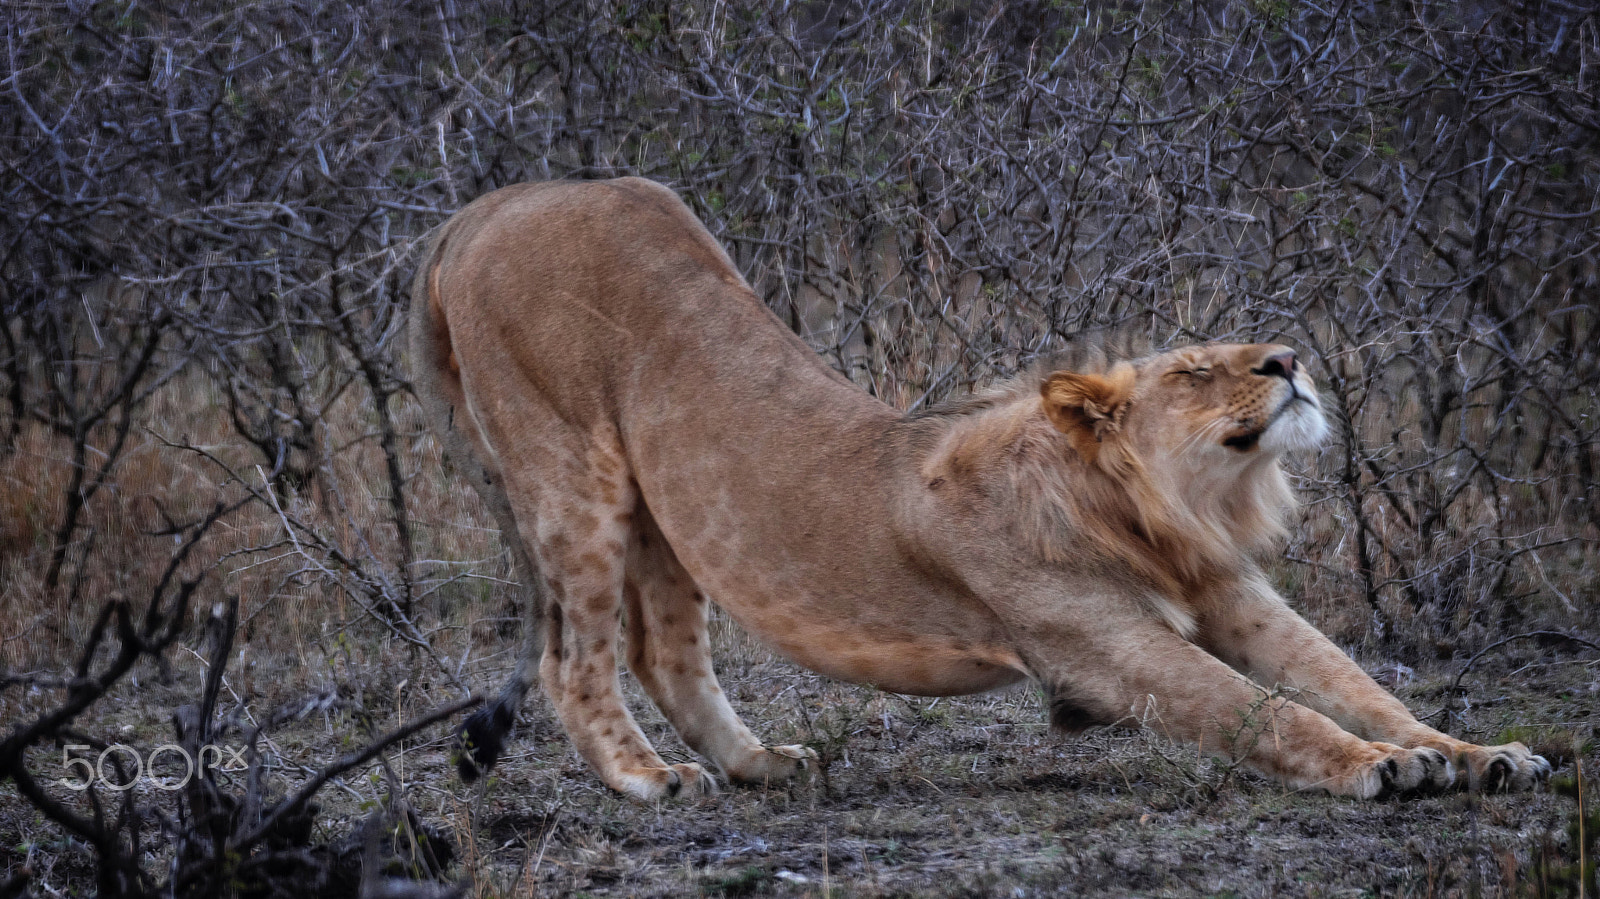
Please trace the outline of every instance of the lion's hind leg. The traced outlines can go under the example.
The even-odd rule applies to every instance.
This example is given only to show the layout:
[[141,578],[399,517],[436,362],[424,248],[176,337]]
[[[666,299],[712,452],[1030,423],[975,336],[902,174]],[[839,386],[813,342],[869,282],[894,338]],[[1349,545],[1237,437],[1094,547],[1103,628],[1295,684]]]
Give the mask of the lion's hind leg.
[[774,783],[790,779],[816,761],[816,752],[799,745],[764,747],[732,709],[713,672],[707,623],[709,606],[647,512],[641,506],[628,553],[625,596],[629,668],[687,745],[714,762],[730,780],[745,783]]
[[[625,706],[619,683],[617,661],[626,552],[639,499],[617,441],[600,438],[570,452],[555,451],[551,466],[505,466],[509,471],[527,471],[526,476],[508,474],[507,487],[522,535],[530,539],[548,588],[543,621],[544,650],[539,669],[540,680],[574,746],[612,789],[646,801],[682,794],[700,795],[716,791],[715,779],[699,764],[666,764],[652,747]],[[553,443],[559,435],[547,432],[546,440]]]

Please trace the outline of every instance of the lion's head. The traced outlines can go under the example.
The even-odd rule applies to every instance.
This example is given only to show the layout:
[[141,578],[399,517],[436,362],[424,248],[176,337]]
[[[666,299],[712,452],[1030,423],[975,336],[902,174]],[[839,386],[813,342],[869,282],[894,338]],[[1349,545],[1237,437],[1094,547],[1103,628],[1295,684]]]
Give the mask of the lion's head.
[[1281,534],[1293,500],[1279,462],[1285,452],[1318,446],[1328,429],[1313,381],[1292,350],[1280,345],[1211,345],[1187,347],[1091,371],[1056,371],[1019,380],[945,417],[950,426],[926,471],[935,478],[947,474],[995,497],[997,507],[1023,511],[1014,518],[1024,539],[1047,557],[1070,563],[1089,551],[1128,565],[1171,595],[1191,594],[1196,582],[1266,551]]
[[1130,363],[1120,363],[1103,375],[1055,371],[1040,384],[1045,413],[1087,463],[1098,463],[1106,439],[1183,479],[1210,481],[1218,471],[1232,472],[1291,450],[1316,447],[1327,431],[1314,383],[1291,349],[1276,345],[1206,345],[1179,349]]
[[1118,529],[1118,555],[1126,555],[1129,536],[1142,552],[1148,545],[1180,576],[1199,576],[1207,568],[1262,549],[1281,534],[1283,517],[1293,504],[1278,460],[1287,451],[1317,447],[1328,431],[1313,381],[1292,350],[1281,345],[1212,345],[1184,348],[1116,365],[1104,373],[1052,372],[1038,386],[1045,415],[1071,449],[1067,466],[1081,468],[1087,513],[1105,523],[1121,520],[1133,529]]

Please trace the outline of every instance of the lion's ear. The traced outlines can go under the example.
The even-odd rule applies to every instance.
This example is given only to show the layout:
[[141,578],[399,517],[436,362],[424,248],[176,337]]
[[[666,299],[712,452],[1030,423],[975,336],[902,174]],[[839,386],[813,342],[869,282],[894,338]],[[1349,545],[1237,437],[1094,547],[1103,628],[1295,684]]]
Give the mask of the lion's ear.
[[1053,372],[1040,386],[1044,411],[1054,427],[1067,436],[1073,447],[1091,465],[1097,458],[1103,439],[1116,431],[1121,418],[1119,412],[1131,397],[1136,373],[1130,364],[1121,363],[1105,376],[1061,371]]

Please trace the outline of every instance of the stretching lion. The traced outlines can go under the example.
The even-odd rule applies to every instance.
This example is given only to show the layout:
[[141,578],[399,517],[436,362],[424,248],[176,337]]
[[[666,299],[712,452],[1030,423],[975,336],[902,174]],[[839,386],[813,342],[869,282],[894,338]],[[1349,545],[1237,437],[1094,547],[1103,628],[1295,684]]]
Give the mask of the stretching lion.
[[685,742],[734,782],[788,779],[816,757],[802,746],[764,747],[734,713],[714,677],[707,639],[707,596],[785,657],[830,676],[908,694],[956,696],[1034,679],[1048,696],[1052,722],[1069,731],[1102,724],[1144,727],[1242,761],[1292,787],[1364,798],[1447,788],[1524,789],[1548,776],[1550,764],[1518,743],[1477,747],[1426,727],[1276,596],[1255,561],[1281,534],[1291,499],[1278,457],[1319,443],[1326,428],[1312,381],[1287,347],[1214,345],[1182,349],[1094,373],[1059,372],[1016,383],[933,414],[907,418],[836,375],[760,302],[711,236],[670,190],[641,179],[519,185],[476,200],[442,228],[416,276],[411,323],[416,386],[456,462],[473,476],[529,582],[529,645],[501,700],[466,725],[475,756],[462,762],[465,774],[492,763],[535,669],[574,745],[611,788],[641,799],[712,791],[717,783],[702,765],[664,763],[625,709],[618,683],[618,653]]

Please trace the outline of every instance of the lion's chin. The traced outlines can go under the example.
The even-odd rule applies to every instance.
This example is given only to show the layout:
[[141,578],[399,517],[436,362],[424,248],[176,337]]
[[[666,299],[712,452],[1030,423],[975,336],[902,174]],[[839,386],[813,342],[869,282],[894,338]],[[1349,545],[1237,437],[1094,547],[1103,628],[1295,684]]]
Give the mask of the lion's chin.
[[1313,449],[1321,445],[1328,432],[1327,422],[1315,400],[1298,395],[1291,400],[1260,435],[1258,444],[1262,450],[1272,453],[1283,453],[1300,450]]

